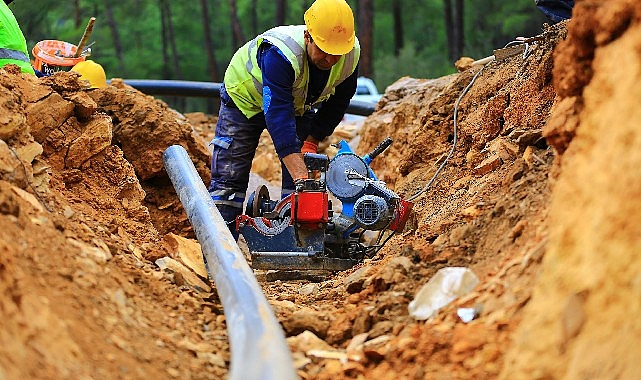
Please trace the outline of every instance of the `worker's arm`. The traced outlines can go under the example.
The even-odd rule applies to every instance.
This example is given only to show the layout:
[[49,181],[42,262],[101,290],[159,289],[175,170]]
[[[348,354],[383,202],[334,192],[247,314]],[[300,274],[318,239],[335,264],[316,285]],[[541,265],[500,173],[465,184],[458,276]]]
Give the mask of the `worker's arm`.
[[344,81],[335,88],[335,92],[331,97],[324,101],[312,120],[310,134],[316,140],[321,141],[332,134],[337,126],[342,120],[349,105],[351,99],[354,95],[356,91],[358,72],[358,66],[355,71]]
[[308,171],[303,159],[303,155],[300,153],[293,153],[282,158],[284,164],[292,177],[295,181],[302,178],[308,178]]
[[[295,153],[300,154],[300,146],[296,131],[296,122],[294,109],[293,84],[295,77],[294,70],[289,62],[276,47],[264,41],[259,52],[258,63],[261,69],[263,80],[263,106],[266,125],[279,158],[285,162],[284,158]],[[295,180],[297,176],[290,170],[295,170],[296,165],[290,162],[292,166],[285,164]],[[300,161],[290,157],[288,161]]]

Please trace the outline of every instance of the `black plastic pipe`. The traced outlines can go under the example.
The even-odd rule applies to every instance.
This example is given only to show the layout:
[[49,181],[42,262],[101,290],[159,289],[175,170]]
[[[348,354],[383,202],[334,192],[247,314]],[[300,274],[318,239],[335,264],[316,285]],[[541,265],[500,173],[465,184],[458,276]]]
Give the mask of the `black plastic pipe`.
[[214,280],[225,314],[231,353],[229,380],[252,380],[256,379],[275,380],[298,379],[284,333],[246,260],[204,185],[185,149],[177,144],[166,149],[163,156],[165,168],[194,230],[205,258],[208,273]]
[[[220,83],[203,82],[195,81],[167,80],[125,79],[125,83],[148,95],[182,96],[191,97],[209,97],[216,98],[220,96]],[[368,116],[374,112],[375,105],[369,102],[355,100],[351,100],[346,113],[362,116]]]
[[219,98],[221,83],[174,80],[157,80],[135,79],[127,79],[123,81],[129,85],[146,94],[151,95],[180,96],[204,97]]

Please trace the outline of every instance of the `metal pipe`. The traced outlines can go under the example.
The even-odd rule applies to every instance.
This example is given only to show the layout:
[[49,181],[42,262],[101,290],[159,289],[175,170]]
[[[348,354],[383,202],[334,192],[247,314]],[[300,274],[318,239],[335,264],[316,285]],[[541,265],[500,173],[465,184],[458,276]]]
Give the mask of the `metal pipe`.
[[205,257],[208,273],[214,279],[217,291],[222,302],[227,324],[232,362],[230,364],[229,379],[235,380],[262,379],[268,380],[297,379],[290,350],[285,340],[285,335],[255,277],[203,183],[185,149],[177,144],[166,149],[163,156],[165,168],[192,225]]
[[179,80],[157,80],[135,79],[125,79],[125,84],[129,85],[148,95],[184,96],[219,98],[221,83],[189,81]]
[[[175,80],[157,80],[135,79],[125,79],[125,83],[148,95],[182,96],[201,97],[209,97],[216,98],[220,96],[220,90],[221,84],[217,83],[193,81]],[[358,100],[351,100],[346,112],[350,114],[362,116],[368,116],[373,113],[376,105],[372,103]]]

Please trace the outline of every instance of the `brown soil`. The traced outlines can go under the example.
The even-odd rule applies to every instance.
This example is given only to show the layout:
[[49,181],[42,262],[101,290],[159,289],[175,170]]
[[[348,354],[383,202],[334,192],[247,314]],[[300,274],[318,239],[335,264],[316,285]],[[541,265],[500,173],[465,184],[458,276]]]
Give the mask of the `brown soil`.
[[[425,188],[453,147],[455,105],[479,68],[475,67],[447,77],[432,79],[402,78],[388,88],[375,113],[367,119],[359,133],[358,154],[365,154],[388,135],[395,141],[372,165],[376,174],[405,199],[418,194],[406,231],[393,237],[376,257],[352,269],[317,281],[276,279],[257,272],[263,289],[285,331],[301,379],[629,379],[641,377],[641,321],[641,173],[640,90],[635,79],[641,79],[641,4],[634,0],[577,1],[572,21],[547,28],[526,61],[518,56],[488,65],[463,97],[457,110],[456,148],[430,187]],[[224,313],[214,285],[202,271],[202,260],[188,260],[185,252],[200,254],[192,229],[163,167],[162,154],[169,145],[181,144],[188,152],[204,182],[208,183],[209,143],[216,118],[200,114],[182,115],[115,79],[107,89],[89,89],[71,72],[36,80],[10,65],[0,75],[0,317],[0,379],[133,379],[162,378],[209,379],[227,377],[230,359]],[[407,309],[417,292],[441,267],[467,267],[481,280],[477,286],[424,321],[412,319]],[[278,165],[266,135],[255,172],[270,180],[278,180]],[[477,316],[466,324],[457,314],[458,308],[475,308]],[[354,130],[346,126],[340,138],[352,139]],[[169,258],[176,260],[171,268],[160,264]]]

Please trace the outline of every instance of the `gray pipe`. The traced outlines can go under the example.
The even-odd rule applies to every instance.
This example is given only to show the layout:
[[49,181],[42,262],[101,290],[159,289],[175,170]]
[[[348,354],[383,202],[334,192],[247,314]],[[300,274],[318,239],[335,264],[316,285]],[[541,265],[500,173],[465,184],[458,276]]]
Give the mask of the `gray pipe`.
[[275,380],[297,379],[290,350],[285,340],[285,336],[252,271],[212,200],[185,149],[177,144],[166,149],[163,156],[165,168],[192,225],[205,257],[208,272],[213,278],[225,312],[232,361],[230,365],[229,378],[233,380],[252,380],[256,379]]
[[[216,98],[220,97],[220,91],[221,83],[216,83],[195,81],[177,80],[162,80],[140,79],[125,79],[125,83],[148,95],[169,96],[203,97]],[[351,100],[346,112],[354,115],[369,116],[374,112],[376,105],[368,102],[357,100]]]

